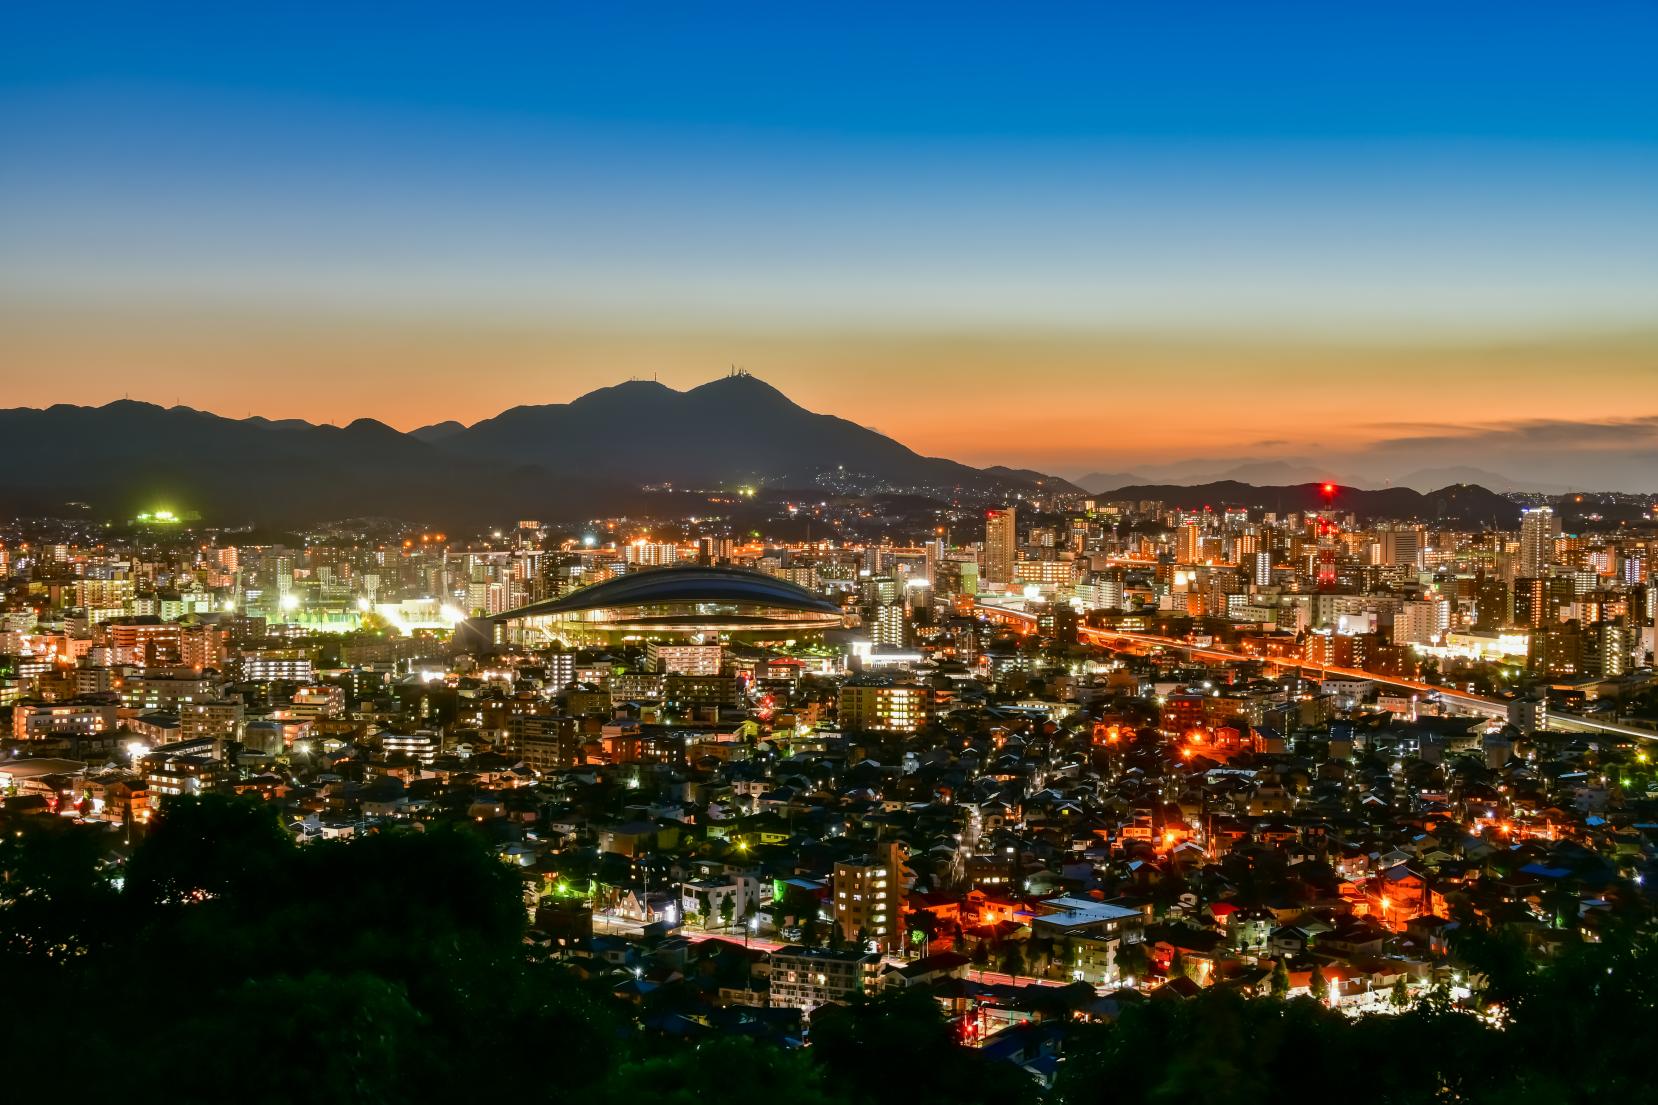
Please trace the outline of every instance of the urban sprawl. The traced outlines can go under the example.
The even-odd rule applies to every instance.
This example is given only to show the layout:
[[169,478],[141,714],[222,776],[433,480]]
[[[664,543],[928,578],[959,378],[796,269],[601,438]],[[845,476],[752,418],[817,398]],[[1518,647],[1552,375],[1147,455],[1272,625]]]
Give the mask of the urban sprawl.
[[[12,1009],[123,941],[87,919],[24,922],[65,893],[30,890],[29,850],[89,841],[84,870],[108,911],[142,884],[160,909],[206,910],[270,892],[191,868],[184,835],[237,871],[339,871],[341,903],[387,870],[458,896],[506,893],[508,946],[578,1007],[594,1065],[647,1056],[607,1082],[640,1100],[744,1064],[761,1083],[787,1077],[839,1101],[947,1100],[881,1065],[964,1063],[975,1083],[953,1099],[1048,1093],[1105,1101],[1109,1084],[1232,1100],[1215,1088],[1249,1063],[1233,1054],[1211,1084],[1156,1081],[1177,1061],[1178,1018],[1220,1002],[1247,1028],[1226,1047],[1293,1066],[1323,1045],[1260,1041],[1310,1007],[1323,1034],[1418,1022],[1433,1030],[1372,1049],[1413,1074],[1351,1070],[1355,1099],[1420,1076],[1439,1100],[1486,1100],[1425,1042],[1459,1030],[1531,1040],[1615,1013],[1614,1034],[1651,1031],[1654,993],[1573,988],[1572,964],[1653,973],[1651,880],[1658,875],[1658,684],[1652,675],[1658,527],[1625,521],[1568,533],[1553,507],[1527,502],[1516,529],[1456,529],[1431,519],[1356,517],[1330,484],[1318,510],[1204,509],[1060,493],[887,514],[858,498],[773,503],[782,538],[732,527],[721,504],[755,499],[753,488],[692,497],[694,516],[517,522],[472,535],[372,518],[283,533],[217,528],[175,504],[116,522],[18,518],[0,527],[0,862]],[[281,946],[282,979],[305,979],[305,957],[390,921],[361,907],[317,905],[316,940]],[[185,973],[202,948],[183,921],[149,921],[168,948],[146,971]],[[479,1083],[543,1045],[495,1038],[467,1054]],[[246,1077],[297,1060],[279,1084],[307,1096],[306,1061],[268,1055],[249,1038]],[[676,1045],[718,1039],[726,1047],[713,1074],[674,1069]],[[398,851],[464,837],[486,858],[483,876],[441,852]],[[1488,1081],[1557,1100],[1552,1066]],[[866,1071],[859,1061],[923,1023],[943,1028]],[[275,1004],[266,931],[240,949]],[[400,975],[413,1025],[442,1022]],[[331,993],[305,1010],[390,1000]],[[1629,1090],[1608,1064],[1574,1075]],[[271,840],[238,826],[243,813],[273,827]]]

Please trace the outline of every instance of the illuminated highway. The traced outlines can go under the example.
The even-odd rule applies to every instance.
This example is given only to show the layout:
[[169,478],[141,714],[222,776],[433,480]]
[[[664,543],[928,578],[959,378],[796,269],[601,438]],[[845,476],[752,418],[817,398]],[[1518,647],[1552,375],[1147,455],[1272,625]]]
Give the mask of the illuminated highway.
[[[1198,658],[1230,662],[1258,662],[1268,666],[1315,673],[1321,680],[1332,677],[1364,681],[1433,699],[1466,712],[1507,721],[1510,701],[1407,679],[1379,675],[1365,670],[1316,663],[1292,658],[1258,656],[1214,646],[1199,646],[1186,641],[1149,634],[1080,626],[1078,635],[1089,643],[1116,651],[1127,651],[1126,646],[1165,648]],[[1571,713],[1548,710],[1548,728],[1561,731],[1603,733],[1637,739],[1658,741],[1658,731],[1615,722],[1606,722]],[[1033,626],[1037,616],[1024,610],[988,603],[975,603],[977,608],[991,618]]]

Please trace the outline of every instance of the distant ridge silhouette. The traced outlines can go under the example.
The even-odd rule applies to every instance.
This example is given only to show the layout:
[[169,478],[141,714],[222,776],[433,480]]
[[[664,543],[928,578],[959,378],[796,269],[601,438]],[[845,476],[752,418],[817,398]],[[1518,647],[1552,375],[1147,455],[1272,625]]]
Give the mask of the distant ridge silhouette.
[[651,485],[715,489],[740,484],[1004,499],[1065,483],[1057,478],[1009,469],[981,470],[949,460],[923,457],[898,442],[843,419],[809,412],[757,377],[741,370],[680,393],[654,380],[634,380],[590,392],[569,403],[515,407],[469,427],[447,421],[404,433],[369,417],[338,426],[262,417],[229,418],[179,405],[168,407],[123,398],[98,408],[68,405],[0,410],[0,439],[7,443],[8,463],[0,469],[0,507],[11,513],[52,513],[66,501],[86,502],[102,516],[130,515],[161,503],[199,511],[210,519],[296,525],[328,518],[379,515],[470,524],[516,516],[583,518],[637,510],[646,502],[640,488]]

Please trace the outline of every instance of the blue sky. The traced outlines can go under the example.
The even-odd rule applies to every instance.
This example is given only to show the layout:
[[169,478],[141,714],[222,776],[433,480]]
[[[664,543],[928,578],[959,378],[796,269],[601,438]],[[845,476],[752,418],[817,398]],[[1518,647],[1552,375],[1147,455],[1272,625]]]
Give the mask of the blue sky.
[[83,88],[110,96],[137,89],[167,89],[209,100],[228,92],[294,98],[298,113],[346,102],[393,113],[439,111],[529,124],[717,128],[846,136],[1232,138],[1469,137],[1650,142],[1658,136],[1651,57],[1658,17],[1650,3],[1265,3],[1247,4],[578,4],[8,4],[4,79],[8,94]]
[[7,291],[58,298],[141,298],[514,316],[588,314],[629,324],[664,318],[833,325],[980,322],[1056,326],[1600,326],[1636,321],[1658,288],[1658,16],[1653,5],[1187,4],[1072,6],[521,5],[346,5],[24,5],[10,8],[0,67],[0,135],[10,152],[0,178],[14,260]]
[[[629,334],[699,331],[733,335],[722,364],[749,359],[743,335],[1171,334],[1373,343],[1505,341],[1650,332],[1658,299],[1658,12],[1652,3],[1495,4],[709,5],[23,4],[0,13],[0,312],[33,320],[28,355],[107,389],[139,369],[171,393],[192,383],[170,350],[208,321],[276,319],[317,334],[417,320],[473,332],[532,326]],[[591,383],[550,354],[541,399],[567,398]],[[1492,413],[1551,415],[1566,365],[1535,367],[1539,410]],[[789,390],[816,386],[787,363],[772,373]],[[1190,362],[1197,380],[1224,379],[1224,360]],[[325,356],[337,370],[353,370],[347,341]],[[893,367],[927,380],[937,358]]]

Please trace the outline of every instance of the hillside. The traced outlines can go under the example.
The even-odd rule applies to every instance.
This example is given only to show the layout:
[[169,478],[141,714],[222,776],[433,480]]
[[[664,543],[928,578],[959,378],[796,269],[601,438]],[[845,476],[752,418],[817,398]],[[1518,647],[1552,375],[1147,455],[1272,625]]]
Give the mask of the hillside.
[[516,407],[442,439],[441,445],[467,457],[537,464],[552,470],[584,470],[602,456],[606,474],[644,484],[663,483],[694,487],[725,487],[741,484],[842,486],[849,483],[870,491],[916,491],[936,494],[1011,492],[1035,487],[1034,474],[978,469],[946,459],[924,457],[889,437],[841,418],[808,411],[753,375],[735,374],[680,392],[654,381],[632,381],[591,392],[569,403]]
[[[1519,505],[1478,485],[1453,485],[1425,494],[1403,487],[1369,490],[1338,486],[1328,504],[1338,511],[1350,512],[1362,519],[1391,519],[1449,523],[1472,527],[1491,526],[1510,529],[1518,526]],[[1322,483],[1269,486],[1259,486],[1233,481],[1222,481],[1192,486],[1141,483],[1100,493],[1102,500],[1156,500],[1186,510],[1235,506],[1285,513],[1324,509],[1326,502]]]
[[363,418],[344,427],[256,419],[234,420],[185,407],[168,408],[124,400],[106,406],[0,410],[0,441],[6,442],[7,463],[0,467],[0,504],[10,513],[58,513],[66,501],[87,502],[97,517],[123,517],[160,506],[194,510],[213,520],[299,525],[324,519],[373,514],[474,525],[512,513],[589,513],[608,501],[624,505],[639,496],[632,485],[595,476],[569,482],[529,468],[462,459],[376,421]]
[[0,469],[0,508],[10,513],[56,513],[69,501],[87,502],[98,517],[123,517],[158,506],[195,510],[212,519],[296,525],[324,519],[372,514],[471,525],[518,516],[571,519],[626,512],[640,506],[645,485],[715,488],[744,484],[803,487],[858,494],[916,494],[1000,501],[1057,481],[1037,473],[978,469],[949,460],[924,457],[891,439],[846,420],[805,410],[753,376],[733,375],[681,393],[654,382],[632,382],[597,390],[567,404],[516,407],[469,427],[446,421],[405,433],[368,418],[341,427],[263,418],[232,419],[199,410],[122,400],[101,407],[61,406],[0,410],[0,435],[9,459]]

